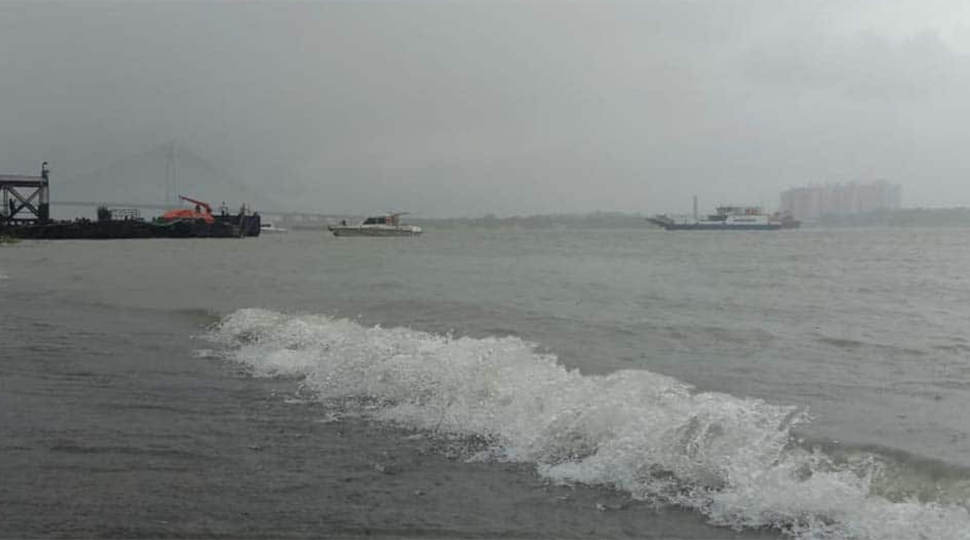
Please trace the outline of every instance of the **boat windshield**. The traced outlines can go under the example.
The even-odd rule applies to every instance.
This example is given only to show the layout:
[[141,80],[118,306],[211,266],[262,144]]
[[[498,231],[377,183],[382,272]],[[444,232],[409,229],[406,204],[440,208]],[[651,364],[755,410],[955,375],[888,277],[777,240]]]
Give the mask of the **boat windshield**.
[[366,218],[362,225],[389,225],[396,226],[399,224],[398,219],[401,214],[390,214],[384,216],[370,217]]

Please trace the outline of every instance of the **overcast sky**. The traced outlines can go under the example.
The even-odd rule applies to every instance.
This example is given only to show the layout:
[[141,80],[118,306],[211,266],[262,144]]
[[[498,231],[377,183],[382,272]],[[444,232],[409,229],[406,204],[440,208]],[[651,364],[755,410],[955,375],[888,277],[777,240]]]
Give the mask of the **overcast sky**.
[[273,192],[296,209],[353,214],[401,208],[426,217],[500,215],[607,210],[653,213],[687,211],[696,193],[703,209],[721,203],[777,205],[781,190],[810,183],[884,179],[902,184],[904,206],[970,206],[970,2],[671,1],[661,2],[373,2],[0,2],[0,172],[33,171],[44,158],[55,165],[55,180],[65,181],[173,138],[248,183]]

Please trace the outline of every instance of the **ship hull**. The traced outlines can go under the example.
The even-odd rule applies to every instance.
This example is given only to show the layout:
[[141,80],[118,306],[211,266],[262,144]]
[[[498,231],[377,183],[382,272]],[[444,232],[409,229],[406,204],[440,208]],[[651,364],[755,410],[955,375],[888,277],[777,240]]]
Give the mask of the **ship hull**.
[[783,227],[779,224],[688,224],[664,224],[663,227],[667,230],[754,230],[758,231],[765,230],[778,230]]
[[800,222],[796,221],[745,223],[712,221],[678,222],[664,216],[660,216],[652,218],[647,218],[648,221],[667,230],[701,230],[705,231],[718,230],[763,231],[770,231],[784,229],[792,229],[799,228]]

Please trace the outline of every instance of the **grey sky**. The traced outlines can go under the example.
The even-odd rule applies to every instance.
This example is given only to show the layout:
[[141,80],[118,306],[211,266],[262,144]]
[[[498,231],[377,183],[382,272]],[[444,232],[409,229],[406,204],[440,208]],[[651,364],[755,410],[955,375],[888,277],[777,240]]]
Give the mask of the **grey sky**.
[[905,206],[970,206],[970,8],[963,2],[505,2],[0,2],[0,171],[34,170],[42,158],[55,163],[55,178],[63,182],[173,138],[253,186],[282,190],[282,199],[295,208],[336,213],[406,209],[426,217],[606,210],[653,212],[686,210],[695,192],[704,207],[723,202],[776,204],[780,190],[805,183],[883,178],[903,184]]

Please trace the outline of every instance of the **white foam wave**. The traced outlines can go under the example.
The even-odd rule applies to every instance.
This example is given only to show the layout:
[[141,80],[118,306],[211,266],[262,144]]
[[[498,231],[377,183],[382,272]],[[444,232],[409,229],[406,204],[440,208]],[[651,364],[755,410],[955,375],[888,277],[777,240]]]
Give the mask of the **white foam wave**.
[[635,498],[678,504],[701,511],[715,523],[731,527],[775,527],[802,538],[914,539],[970,539],[970,513],[965,506],[912,500],[891,501],[873,492],[871,483],[881,470],[877,459],[838,464],[820,451],[808,451],[792,443],[791,428],[809,418],[794,408],[718,393],[699,393],[678,380],[646,371],[621,371],[605,376],[587,376],[558,364],[554,356],[535,353],[534,346],[515,337],[475,339],[440,336],[403,328],[364,327],[351,321],[312,315],[297,316],[248,308],[226,317],[210,334],[212,340],[228,346],[232,358],[251,367],[256,376],[304,376],[306,386],[325,398],[367,398],[379,401],[378,418],[415,428],[494,441],[491,458],[535,463],[540,474],[557,481],[607,485],[628,491]]

